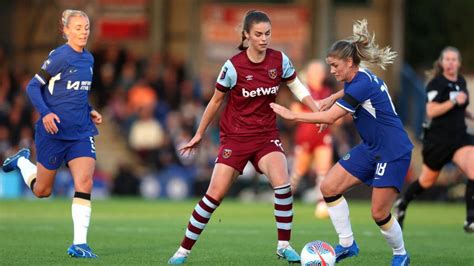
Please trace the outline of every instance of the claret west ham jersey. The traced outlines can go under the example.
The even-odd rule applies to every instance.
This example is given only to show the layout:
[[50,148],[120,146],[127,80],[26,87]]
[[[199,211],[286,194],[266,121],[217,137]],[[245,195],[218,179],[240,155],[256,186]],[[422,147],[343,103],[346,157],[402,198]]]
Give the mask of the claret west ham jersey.
[[409,139],[396,112],[385,83],[367,69],[360,68],[351,82],[344,82],[344,96],[335,103],[352,114],[356,127],[363,141],[363,145],[375,161],[388,162],[399,158],[412,150],[413,145]]
[[57,124],[59,130],[57,134],[48,134],[45,129],[41,119],[37,122],[36,129],[39,134],[46,135],[57,139],[74,140],[97,135],[98,131],[91,119],[90,114],[91,109],[88,100],[91,87],[94,60],[92,55],[84,48],[82,53],[75,51],[67,43],[52,51],[39,72],[35,77],[42,85],[41,90],[42,96],[48,108],[60,118],[60,123]]
[[247,55],[245,50],[226,61],[221,71],[216,83],[216,88],[221,91],[229,93],[226,106],[220,121],[220,129],[222,137],[229,136],[257,136],[277,132],[276,121],[276,115],[270,107],[270,103],[274,102],[279,89],[280,83],[292,80],[296,77],[296,72],[290,61],[286,55],[279,51],[267,49],[265,58],[262,62],[258,63],[251,62]]

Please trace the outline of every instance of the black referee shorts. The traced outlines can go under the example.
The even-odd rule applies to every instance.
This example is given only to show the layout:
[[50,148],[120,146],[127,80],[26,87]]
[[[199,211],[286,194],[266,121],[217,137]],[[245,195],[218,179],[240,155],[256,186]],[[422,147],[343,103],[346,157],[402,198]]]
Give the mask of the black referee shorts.
[[461,148],[468,145],[472,145],[472,136],[466,134],[464,137],[458,138],[455,137],[449,141],[443,142],[435,141],[431,141],[428,139],[423,140],[423,147],[422,151],[423,163],[433,170],[440,171],[443,167],[443,166],[451,161],[456,151]]

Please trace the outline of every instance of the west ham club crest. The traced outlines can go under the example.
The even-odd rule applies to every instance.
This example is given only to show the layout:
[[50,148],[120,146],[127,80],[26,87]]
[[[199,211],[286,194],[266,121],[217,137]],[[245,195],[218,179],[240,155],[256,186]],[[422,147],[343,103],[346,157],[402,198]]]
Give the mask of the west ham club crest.
[[224,149],[222,153],[222,157],[225,159],[229,158],[231,156],[232,152],[232,150],[230,149]]
[[271,79],[275,79],[277,76],[277,69],[270,69],[269,71],[268,69],[268,74]]

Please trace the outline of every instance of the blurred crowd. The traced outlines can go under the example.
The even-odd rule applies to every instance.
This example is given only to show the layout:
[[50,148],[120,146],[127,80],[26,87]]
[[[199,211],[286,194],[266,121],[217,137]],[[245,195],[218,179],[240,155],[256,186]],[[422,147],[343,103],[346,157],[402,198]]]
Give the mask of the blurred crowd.
[[[151,197],[162,196],[173,192],[162,192],[149,188],[163,183],[161,179],[167,179],[165,183],[171,182],[170,176],[179,176],[183,183],[175,182],[173,186],[179,188],[187,187],[191,189],[186,195],[202,194],[210,178],[219,142],[218,117],[212,122],[195,154],[190,157],[181,156],[178,149],[194,135],[205,107],[212,94],[206,92],[216,84],[203,84],[202,79],[190,80],[190,73],[186,72],[186,62],[156,54],[146,57],[139,57],[134,52],[118,46],[109,45],[93,47],[91,51],[95,58],[93,88],[91,96],[91,104],[108,118],[106,122],[115,124],[121,140],[126,141],[129,151],[135,155],[141,171],[135,171],[135,165],[123,164],[113,177],[101,171],[99,162],[97,177],[102,179],[105,189],[113,194],[147,194]],[[26,93],[26,86],[40,66],[29,66],[10,61],[4,50],[0,47],[0,161],[22,147],[31,147],[34,160],[34,124],[38,118],[38,114],[32,106]],[[331,128],[334,146],[334,160],[341,156],[359,140],[352,123],[341,121]],[[295,123],[279,120],[280,133],[290,164],[292,159]],[[277,101],[287,105],[294,101],[293,95],[285,88],[281,88]],[[258,180],[258,174],[252,169],[247,169],[244,174],[251,180]],[[335,90],[333,81],[326,79],[325,83]]]

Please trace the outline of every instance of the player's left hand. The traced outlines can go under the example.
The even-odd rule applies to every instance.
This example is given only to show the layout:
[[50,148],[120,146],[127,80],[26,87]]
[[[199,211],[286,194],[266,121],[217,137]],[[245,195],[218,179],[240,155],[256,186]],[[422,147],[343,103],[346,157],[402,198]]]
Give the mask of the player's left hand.
[[96,110],[92,110],[90,113],[91,117],[92,117],[92,121],[97,125],[101,124],[102,122],[102,115],[98,112]]
[[274,103],[270,103],[270,107],[274,110],[273,111],[282,117],[289,120],[295,120],[295,113],[286,108],[278,104]]

